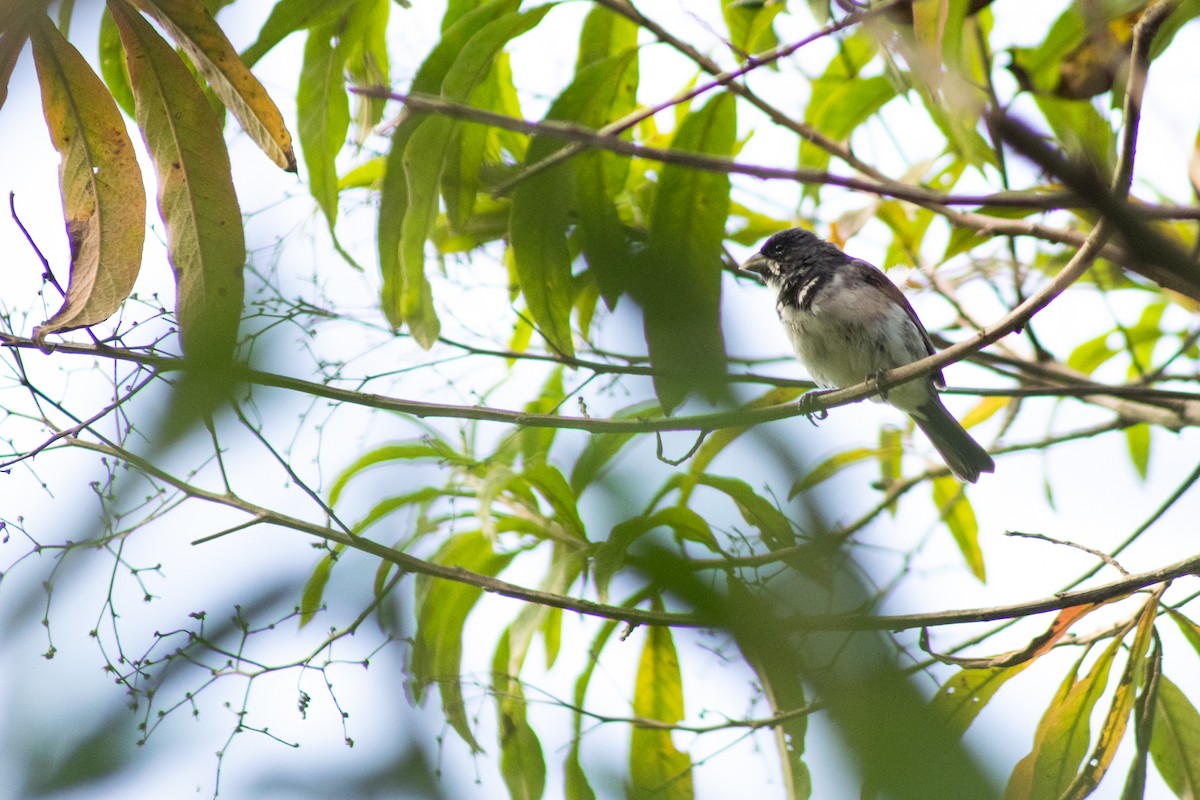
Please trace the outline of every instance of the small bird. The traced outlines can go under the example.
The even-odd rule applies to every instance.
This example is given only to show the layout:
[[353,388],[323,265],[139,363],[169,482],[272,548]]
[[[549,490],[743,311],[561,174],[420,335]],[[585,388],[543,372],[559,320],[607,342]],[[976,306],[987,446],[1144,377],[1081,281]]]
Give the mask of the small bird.
[[[807,230],[795,228],[772,235],[758,252],[743,264],[740,270],[759,275],[777,294],[777,311],[799,361],[805,365],[818,386],[841,389],[935,353],[927,331],[898,287],[873,265],[851,257]],[[940,371],[889,389],[878,401],[884,401],[909,414],[934,445],[955,477],[966,482],[975,483],[981,472],[994,472],[994,461],[945,408],[936,390],[946,387]]]

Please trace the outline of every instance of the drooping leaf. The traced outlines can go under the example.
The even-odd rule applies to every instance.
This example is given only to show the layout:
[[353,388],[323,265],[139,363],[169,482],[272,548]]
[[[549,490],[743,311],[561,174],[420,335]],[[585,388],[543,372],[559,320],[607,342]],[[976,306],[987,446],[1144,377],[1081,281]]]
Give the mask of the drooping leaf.
[[1005,796],[1009,800],[1057,800],[1072,781],[1087,752],[1090,736],[1090,715],[1106,686],[1110,670],[1121,645],[1121,637],[1114,637],[1083,679],[1076,681],[1079,662],[1072,668],[1044,713],[1036,731],[1032,751],[1019,762],[1010,777]]
[[[437,216],[439,183],[457,124],[449,119],[421,114],[410,117],[394,132],[380,202],[379,253],[384,278],[383,309],[394,326],[407,325],[421,346],[431,347],[440,330],[425,272],[424,248]],[[511,14],[517,4],[510,0],[494,0],[463,16],[445,35],[421,67],[412,84],[411,92],[439,92],[449,100],[464,102],[485,75],[502,47],[511,39],[534,27],[550,8],[544,7],[520,14]]]
[[1149,426],[1144,424],[1129,426],[1124,432],[1131,462],[1138,476],[1144,481],[1147,477],[1150,457],[1151,437]]
[[795,543],[795,533],[787,517],[769,501],[755,492],[747,483],[739,479],[705,474],[692,478],[698,483],[720,491],[734,501],[745,521],[759,529],[764,542],[772,549],[789,546]]
[[540,741],[526,718],[526,702],[522,685],[513,666],[515,659],[510,651],[511,629],[502,636],[493,658],[493,692],[496,698],[500,752],[500,771],[512,800],[540,800],[545,789],[546,769]]
[[235,344],[243,304],[245,251],[242,221],[219,120],[178,55],[144,19],[121,0],[114,0],[110,5],[128,57],[129,72],[136,101],[138,123],[154,163],[159,189],[159,210],[167,230],[168,253],[177,279],[177,316],[185,354],[218,363],[228,360]]
[[344,84],[343,69],[346,55],[338,37],[338,25],[333,24],[314,28],[309,32],[303,55],[297,98],[298,133],[311,193],[324,214],[332,232],[336,224],[338,205],[338,182],[335,159],[345,143],[350,121],[349,102]]
[[[482,593],[482,589],[465,584],[437,579],[422,575],[417,578],[415,600],[417,628],[411,655],[411,691],[416,702],[421,702],[426,688],[432,683],[438,683],[444,712],[447,720],[474,752],[480,752],[481,748],[471,731],[463,702],[460,673],[463,626]],[[436,563],[457,566],[483,575],[494,576],[504,569],[512,559],[512,554],[495,554],[491,541],[478,531],[455,535],[431,558]]]
[[290,172],[297,172],[297,166],[289,132],[277,107],[257,78],[253,76],[216,22],[200,0],[132,0],[135,4],[155,19],[187,54],[220,100],[230,110],[253,141],[280,167]]
[[1159,682],[1150,752],[1156,768],[1171,791],[1179,798],[1200,798],[1200,714],[1185,693],[1165,676],[1159,676]]
[[1135,703],[1137,688],[1141,685],[1159,604],[1164,586],[1150,595],[1143,607],[1120,680],[1114,690],[1109,709],[1101,726],[1095,746],[1078,774],[1061,796],[1062,800],[1083,800],[1097,788],[1115,757],[1117,748],[1122,740]]
[[61,309],[33,332],[39,342],[51,333],[90,326],[109,318],[129,295],[139,271],[145,228],[145,197],[141,173],[123,119],[111,95],[80,54],[60,34],[48,17],[42,17],[33,31],[33,53],[42,93],[43,109],[51,139],[60,156],[60,186],[71,260],[69,286]]
[[978,540],[978,524],[973,510],[962,484],[952,477],[946,476],[933,479],[933,498],[941,516],[953,536],[966,563],[974,576],[982,582],[986,582],[986,568]]
[[571,535],[582,541],[586,541],[584,525],[577,508],[577,499],[566,480],[558,469],[546,463],[527,464],[523,476],[536,491],[543,496],[554,510],[556,518]]
[[[350,9],[340,39],[345,56],[345,66],[352,82],[359,86],[389,86],[390,62],[386,37],[391,5],[390,0],[359,0]],[[356,140],[360,146],[382,119],[386,102],[383,98],[359,95],[355,99],[355,112]]]
[[[574,299],[567,231],[574,202],[574,163],[566,162],[542,171],[523,181],[514,192],[510,228],[512,250],[517,277],[534,323],[554,350],[570,358],[574,353],[570,317]],[[578,71],[574,80],[552,105],[547,114],[547,120],[565,120],[596,128],[606,121],[635,53],[631,51],[625,54],[595,62]],[[545,136],[534,136],[526,153],[527,164],[537,164],[566,146],[563,140]],[[588,209],[603,214],[600,209]]]
[[613,576],[625,565],[627,552],[638,539],[656,528],[665,527],[672,529],[679,538],[703,544],[714,552],[720,552],[720,548],[708,524],[703,517],[687,507],[675,506],[661,509],[650,515],[635,517],[615,525],[607,538],[594,553],[593,576],[601,602],[607,602],[609,584]]
[[110,11],[106,7],[101,17],[99,39],[99,59],[100,73],[118,106],[130,117],[136,116],[134,99],[129,77],[124,49]]
[[[720,318],[722,246],[729,207],[729,177],[721,173],[702,172],[678,165],[665,165],[661,170],[651,210],[647,245],[638,265],[634,295],[643,311],[645,333],[654,374],[655,393],[668,413],[695,389],[714,399],[723,393],[726,361]],[[705,106],[688,114],[673,137],[672,148],[678,151],[730,157],[736,145],[736,103],[732,94],[724,93],[714,96]]]
[[[693,796],[690,758],[675,747],[670,731],[635,726],[632,732],[630,756],[631,798],[667,798],[671,800],[690,800]],[[671,630],[664,626],[652,626],[647,631],[634,688],[633,711],[636,716],[667,723],[676,723],[684,717],[684,706],[682,680]]]

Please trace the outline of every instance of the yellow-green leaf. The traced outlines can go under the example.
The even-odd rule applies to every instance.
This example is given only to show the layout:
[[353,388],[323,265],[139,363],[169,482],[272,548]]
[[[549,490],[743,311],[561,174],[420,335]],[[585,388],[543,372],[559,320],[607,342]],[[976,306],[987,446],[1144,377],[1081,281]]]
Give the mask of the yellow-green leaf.
[[227,360],[235,344],[243,303],[245,248],[241,215],[232,180],[231,168],[217,116],[177,54],[150,25],[122,0],[114,0],[110,5],[125,47],[139,126],[157,172],[159,210],[167,230],[168,254],[174,269],[177,285],[177,316],[185,355]]
[[334,25],[316,27],[310,31],[304,50],[297,96],[298,129],[301,148],[307,171],[310,192],[322,210],[332,231],[336,224],[338,204],[338,182],[335,161],[345,142],[350,121],[349,100],[344,84],[343,69],[345,58],[342,45],[335,41],[338,31]]
[[[671,629],[662,625],[648,628],[635,683],[633,709],[635,716],[666,723],[678,723],[684,716],[683,686]],[[670,800],[687,800],[693,797],[693,790],[690,758],[675,747],[669,731],[635,726],[632,733],[630,764],[631,798],[666,798]]]
[[200,0],[132,0],[135,4],[155,19],[187,54],[220,100],[233,114],[253,141],[280,167],[290,172],[297,172],[297,166],[290,135],[278,109],[264,88],[245,65],[219,26]]
[[971,572],[982,582],[986,582],[986,571],[983,557],[978,541],[978,528],[977,521],[962,484],[952,477],[946,476],[933,479],[933,498],[941,516],[954,538]]
[[62,36],[47,16],[41,18],[33,31],[34,57],[42,93],[43,108],[51,139],[60,156],[60,185],[71,260],[69,285],[64,303],[58,312],[34,331],[35,339],[42,340],[47,334],[94,325],[112,316],[129,294],[139,272],[145,231],[145,196],[141,172],[122,117],[112,97],[81,55]]
[[1138,475],[1143,481],[1147,478],[1150,455],[1151,439],[1151,434],[1149,426],[1145,424],[1138,424],[1124,429],[1125,437],[1131,461]]
[[99,38],[99,59],[100,73],[113,97],[121,109],[131,117],[135,116],[134,99],[129,77],[124,49],[110,11],[106,7],[101,18]]
[[1150,751],[1153,761],[1163,780],[1175,795],[1182,798],[1200,798],[1200,714],[1184,692],[1164,676],[1160,676],[1159,681]]
[[[416,701],[421,702],[428,684],[438,683],[446,719],[475,753],[481,749],[470,729],[462,696],[460,671],[463,627],[469,614],[482,594],[482,589],[469,585],[421,575],[417,579],[415,594],[415,610],[417,625],[411,656],[411,690]],[[456,566],[484,575],[495,576],[512,560],[512,554],[495,554],[491,541],[478,531],[455,535],[430,559],[436,563]]]
[[303,588],[301,603],[299,609],[299,627],[303,628],[312,620],[321,608],[325,589],[331,574],[332,567],[336,562],[337,558],[334,553],[330,553],[321,559]]
[[1032,661],[1026,661],[1011,667],[994,667],[986,669],[965,669],[953,675],[941,686],[931,702],[931,709],[943,719],[952,735],[961,737],[973,721],[1003,684],[1021,672]]

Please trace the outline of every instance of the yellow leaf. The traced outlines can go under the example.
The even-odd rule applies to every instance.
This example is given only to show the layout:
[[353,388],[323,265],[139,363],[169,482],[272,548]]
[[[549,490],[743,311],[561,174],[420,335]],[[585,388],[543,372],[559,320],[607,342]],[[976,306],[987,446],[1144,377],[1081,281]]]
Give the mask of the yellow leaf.
[[139,271],[145,231],[145,198],[141,173],[121,115],[110,93],[81,56],[60,34],[48,17],[41,18],[33,31],[34,57],[42,93],[44,113],[53,144],[61,156],[60,184],[71,257],[69,287],[61,310],[34,331],[34,338],[40,342],[50,333],[86,327],[109,318],[129,294]]
[[277,165],[290,172],[297,172],[297,165],[290,134],[277,107],[259,81],[253,76],[201,0],[132,0],[135,4],[156,20],[189,56],[217,96],[233,114],[250,137]]
[[243,301],[245,249],[241,216],[219,119],[175,51],[125,0],[112,0],[109,5],[126,51],[131,83],[135,98],[137,120],[154,163],[159,190],[159,209],[167,230],[168,252],[177,280],[177,316],[185,355],[216,361],[227,361],[235,343]]

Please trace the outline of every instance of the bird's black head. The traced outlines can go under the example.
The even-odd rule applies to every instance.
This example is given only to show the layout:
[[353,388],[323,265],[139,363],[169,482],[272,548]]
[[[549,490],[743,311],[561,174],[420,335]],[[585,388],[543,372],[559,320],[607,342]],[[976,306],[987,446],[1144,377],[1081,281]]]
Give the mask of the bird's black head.
[[760,251],[740,266],[743,271],[756,273],[769,282],[804,273],[813,269],[838,267],[850,260],[840,249],[805,229],[795,228],[774,234],[766,241]]

